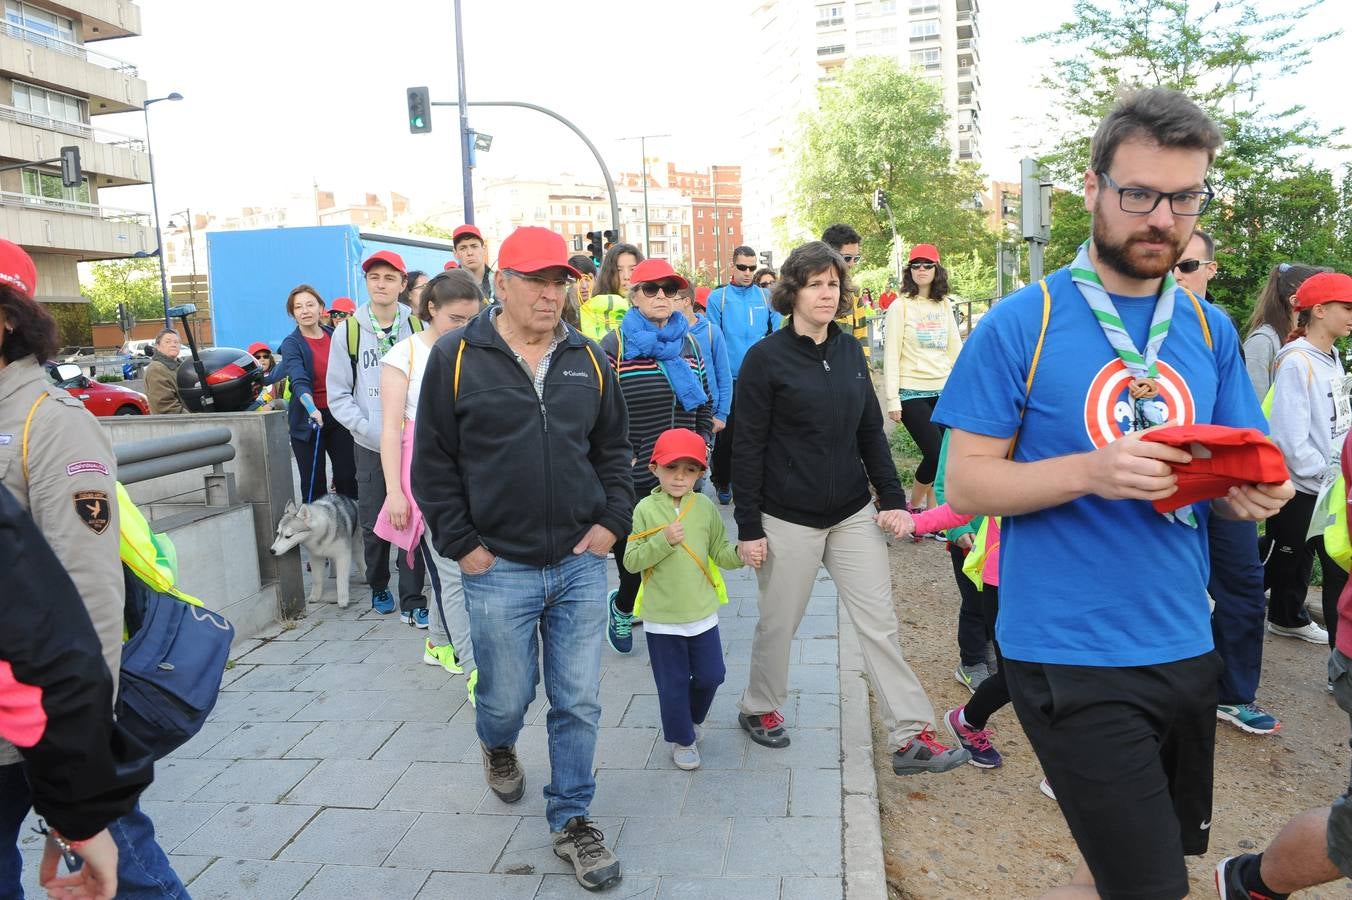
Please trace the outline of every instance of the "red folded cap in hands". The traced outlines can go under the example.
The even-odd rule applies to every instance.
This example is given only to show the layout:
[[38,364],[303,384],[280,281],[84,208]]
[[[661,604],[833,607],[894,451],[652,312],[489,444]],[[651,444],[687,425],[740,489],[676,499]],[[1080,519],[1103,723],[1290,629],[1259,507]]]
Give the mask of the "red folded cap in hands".
[[1204,424],[1185,426],[1166,426],[1143,433],[1141,439],[1177,447],[1191,453],[1192,462],[1171,467],[1178,479],[1177,493],[1152,503],[1157,512],[1166,513],[1193,503],[1225,496],[1230,487],[1245,484],[1283,483],[1289,477],[1282,452],[1260,430]]

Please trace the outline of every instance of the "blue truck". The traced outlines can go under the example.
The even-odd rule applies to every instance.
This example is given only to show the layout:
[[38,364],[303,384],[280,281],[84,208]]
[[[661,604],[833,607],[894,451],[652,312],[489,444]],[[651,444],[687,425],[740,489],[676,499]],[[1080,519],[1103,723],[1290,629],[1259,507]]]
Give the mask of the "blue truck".
[[408,235],[394,235],[364,231],[356,225],[325,226],[210,232],[207,236],[213,341],[218,346],[246,348],[255,341],[263,341],[275,349],[296,325],[286,312],[285,299],[293,287],[307,283],[317,290],[327,306],[338,296],[350,297],[359,307],[368,300],[360,262],[378,250],[389,250],[401,255],[409,271],[422,270],[434,276],[454,257],[451,241]]

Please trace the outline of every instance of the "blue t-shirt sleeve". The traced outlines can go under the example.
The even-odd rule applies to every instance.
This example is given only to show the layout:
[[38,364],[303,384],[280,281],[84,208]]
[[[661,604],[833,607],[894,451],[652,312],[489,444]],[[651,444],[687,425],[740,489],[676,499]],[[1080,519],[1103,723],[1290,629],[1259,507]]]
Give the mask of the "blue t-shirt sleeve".
[[964,344],[931,418],[948,427],[988,436],[1003,438],[1012,437],[1018,429],[1025,400],[1025,382],[1028,364],[1021,335],[1025,325],[1020,314],[1018,301],[1013,296],[996,305],[981,321]]
[[1207,303],[1208,320],[1212,335],[1217,367],[1218,381],[1216,400],[1212,417],[1212,424],[1258,429],[1267,434],[1269,430],[1267,421],[1262,412],[1240,353],[1237,331],[1217,308]]

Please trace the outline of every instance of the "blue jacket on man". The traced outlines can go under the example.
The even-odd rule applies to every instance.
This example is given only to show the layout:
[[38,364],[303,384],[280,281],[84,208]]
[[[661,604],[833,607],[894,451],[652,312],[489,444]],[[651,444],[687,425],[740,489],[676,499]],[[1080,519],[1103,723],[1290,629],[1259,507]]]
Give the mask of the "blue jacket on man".
[[707,299],[707,315],[710,323],[719,329],[726,341],[728,361],[732,379],[737,379],[743,358],[750,347],[779,327],[781,316],[770,308],[767,290],[753,284],[742,287],[729,284],[713,290]]
[[726,423],[730,413],[732,398],[732,376],[729,364],[725,338],[720,330],[709,321],[705,314],[697,314],[696,323],[690,326],[689,332],[696,342],[704,359],[704,366],[713,404],[713,417]]

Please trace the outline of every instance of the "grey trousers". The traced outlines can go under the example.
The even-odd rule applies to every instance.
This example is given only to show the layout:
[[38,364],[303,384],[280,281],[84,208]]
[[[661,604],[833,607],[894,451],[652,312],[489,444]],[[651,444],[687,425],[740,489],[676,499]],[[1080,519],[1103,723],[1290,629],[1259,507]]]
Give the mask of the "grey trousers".
[[[390,581],[389,565],[391,544],[377,536],[373,530],[386,496],[385,482],[379,454],[359,445],[354,445],[358,494],[359,518],[362,530],[366,580],[373,593],[386,590]],[[397,557],[400,610],[405,611],[427,607],[427,601],[423,594],[424,580],[424,564],[418,553],[410,557],[400,549]]]
[[858,633],[865,666],[892,749],[898,749],[923,730],[934,728],[933,708],[921,684],[904,659],[898,643],[898,623],[892,604],[892,587],[884,534],[874,521],[871,504],[833,527],[820,529],[790,523],[768,515],[762,517],[769,548],[766,560],[757,573],[759,586],[759,619],[754,633],[749,684],[738,705],[744,713],[755,715],[779,709],[787,699],[791,642],[803,616],[819,566],[825,566]]
[[442,556],[432,547],[430,535],[424,533],[419,548],[432,589],[432,599],[429,605],[429,637],[433,645],[442,646],[448,643],[453,645],[458,660],[467,675],[476,668],[471,638],[468,610],[466,605],[459,566],[455,561]]

